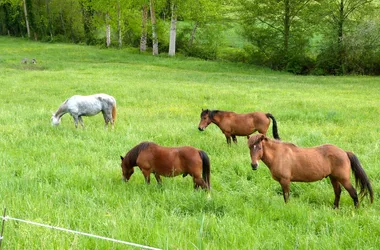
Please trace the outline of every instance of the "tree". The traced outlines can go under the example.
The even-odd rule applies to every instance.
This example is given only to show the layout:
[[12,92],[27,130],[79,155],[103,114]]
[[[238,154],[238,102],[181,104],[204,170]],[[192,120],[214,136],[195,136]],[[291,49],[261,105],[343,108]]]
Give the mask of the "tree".
[[169,56],[173,56],[175,55],[176,45],[176,31],[177,15],[176,11],[177,7],[176,3],[174,0],[173,3],[171,5],[171,20],[170,33],[169,50],[168,54]]
[[150,0],[150,12],[151,16],[152,30],[152,36],[153,48],[153,52],[152,50],[153,55],[158,55],[158,40],[157,35],[156,20],[155,15],[154,0]]
[[251,41],[256,51],[256,56],[261,62],[267,62],[272,68],[279,69],[284,69],[294,55],[302,56],[308,44],[309,35],[312,33],[311,28],[305,25],[308,15],[312,15],[311,9],[316,3],[316,1],[310,0],[280,0],[269,0],[264,2],[260,0],[239,0],[240,6],[240,12],[242,16],[242,23],[244,32],[243,35]]
[[28,11],[27,5],[26,1],[28,0],[23,0],[24,11],[25,19],[25,23],[26,25],[28,38],[30,38],[30,28],[29,24]]
[[326,30],[325,35],[326,38],[331,38],[331,40],[328,40],[328,47],[326,55],[324,57],[332,56],[336,58],[336,62],[331,64],[336,64],[338,68],[333,70],[339,74],[345,74],[346,70],[345,61],[347,56],[347,52],[345,44],[345,37],[347,37],[349,33],[353,31],[355,26],[357,26],[359,22],[363,16],[369,13],[370,9],[368,8],[373,1],[374,0],[322,0],[323,11],[326,17],[325,20],[327,20],[330,25]]
[[142,16],[141,27],[140,47],[140,51],[142,52],[144,52],[146,51],[147,39],[147,25],[148,9],[148,5],[144,3],[141,9]]

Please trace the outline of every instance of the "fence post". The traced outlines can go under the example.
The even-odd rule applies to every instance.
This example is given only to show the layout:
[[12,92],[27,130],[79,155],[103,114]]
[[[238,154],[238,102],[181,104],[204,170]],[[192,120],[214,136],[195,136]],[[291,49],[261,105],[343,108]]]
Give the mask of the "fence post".
[[4,211],[2,219],[2,227],[0,235],[0,250],[1,248],[3,238],[4,226],[5,226],[6,216],[5,218],[6,214],[6,208],[4,208]]

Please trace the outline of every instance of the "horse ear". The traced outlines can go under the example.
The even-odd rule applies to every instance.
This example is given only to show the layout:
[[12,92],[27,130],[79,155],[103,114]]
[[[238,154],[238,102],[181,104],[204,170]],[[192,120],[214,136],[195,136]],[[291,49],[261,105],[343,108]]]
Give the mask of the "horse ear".
[[260,138],[260,141],[264,141],[262,140],[266,139],[266,136],[262,134]]
[[124,159],[121,155],[120,157],[123,162]]

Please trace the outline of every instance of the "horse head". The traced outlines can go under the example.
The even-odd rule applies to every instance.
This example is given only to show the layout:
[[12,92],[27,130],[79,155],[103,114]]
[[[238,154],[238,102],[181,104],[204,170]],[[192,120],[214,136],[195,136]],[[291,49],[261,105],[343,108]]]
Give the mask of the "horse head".
[[53,113],[51,118],[52,122],[52,125],[56,126],[60,124],[61,120],[61,117],[58,117],[58,119],[54,113]]
[[127,156],[124,158],[121,156],[120,155],[121,161],[121,166],[122,170],[123,180],[127,182],[130,178],[131,176],[134,172],[133,166],[130,166],[129,160]]
[[202,131],[212,122],[211,118],[209,117],[210,111],[208,109],[204,110],[202,108],[201,116],[200,114],[201,119],[199,124],[198,127],[199,130]]
[[266,140],[266,136],[262,134],[257,134],[255,135],[250,137],[248,141],[248,146],[250,150],[251,162],[251,164],[252,170],[256,170],[263,155],[263,147],[262,142],[265,138]]

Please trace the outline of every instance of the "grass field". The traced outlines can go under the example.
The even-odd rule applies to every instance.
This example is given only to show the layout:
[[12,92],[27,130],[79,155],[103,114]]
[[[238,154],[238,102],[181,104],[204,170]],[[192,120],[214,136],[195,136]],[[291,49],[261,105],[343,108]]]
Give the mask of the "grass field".
[[[93,47],[59,44],[45,44],[4,37],[0,38],[0,211],[6,207],[9,216],[164,249],[377,249],[380,244],[379,192],[380,134],[380,78],[360,76],[332,77],[296,76],[246,65],[211,62],[179,57],[153,56],[128,50],[100,50]],[[333,190],[328,179],[313,183],[292,183],[290,203],[284,204],[279,183],[273,180],[267,167],[262,162],[256,172],[251,170],[249,153],[245,138],[239,137],[237,145],[227,146],[224,136],[215,125],[210,125],[203,133],[197,130],[201,108],[230,110],[240,113],[255,111],[271,112],[277,119],[280,137],[284,140],[306,147],[327,143],[334,144],[357,155],[371,181],[376,198],[372,206],[366,198],[356,210],[347,192],[342,192],[340,209],[333,210]],[[191,145],[207,152],[211,161],[211,193],[193,190],[192,179],[188,177],[164,178],[162,186],[158,186],[153,177],[151,185],[146,185],[140,170],[136,171],[127,184],[121,181],[120,157],[136,144],[146,140],[169,146]],[[14,221],[6,221],[2,249],[134,249],[124,245],[34,226]],[[50,117],[65,99],[75,94],[91,94],[101,92],[113,95],[117,101],[118,113],[115,130],[104,130],[102,116],[84,117],[86,129],[76,129],[70,115],[63,116],[61,126],[52,127]],[[24,57],[37,59],[37,65],[19,63]]]

